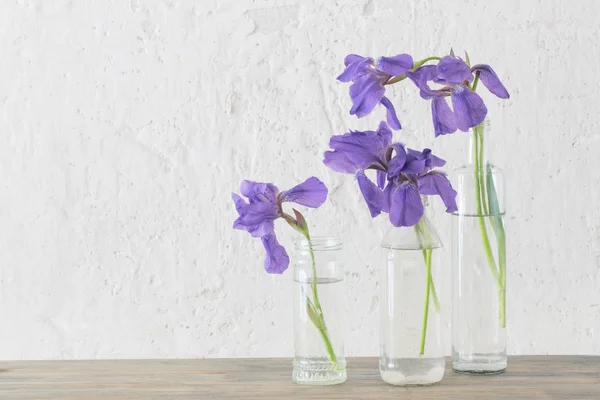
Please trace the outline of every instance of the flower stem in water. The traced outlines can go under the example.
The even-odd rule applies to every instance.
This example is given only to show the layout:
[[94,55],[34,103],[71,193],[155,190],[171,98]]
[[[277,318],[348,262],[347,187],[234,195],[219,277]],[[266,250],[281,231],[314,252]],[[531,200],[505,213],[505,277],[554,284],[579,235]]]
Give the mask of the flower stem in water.
[[[485,174],[490,174],[491,171],[484,172],[483,165],[483,146],[484,140],[483,123],[473,128],[473,132],[475,175],[475,188],[476,210],[478,215],[478,219],[484,250],[491,272],[498,287],[499,307],[499,318],[501,327],[506,327],[505,314],[506,268],[505,251],[505,239],[504,230],[501,220],[495,221],[492,219],[501,217],[498,215],[490,215],[491,209],[491,194],[486,197]],[[486,218],[490,218],[492,224],[497,223],[500,227],[494,230],[498,247],[498,257],[499,265],[497,266],[487,233],[486,222]],[[490,190],[490,183],[488,183],[488,190]]]
[[327,329],[323,312],[319,301],[317,287],[317,274],[315,257],[313,247],[307,228],[304,234],[308,242],[310,255],[311,255],[313,277],[311,287],[312,285],[313,301],[311,301],[307,296],[307,311],[311,320],[319,332],[324,342],[329,358],[332,362],[337,362],[337,358],[330,340]]
[[[431,268],[432,253],[431,242],[431,236],[428,231],[427,226],[424,222],[424,217],[415,225],[415,229],[420,246],[422,250],[424,262],[426,267],[426,291],[423,321],[420,348],[420,355],[424,355],[429,309],[429,304],[430,296],[433,297],[435,307],[437,312],[440,312],[440,306],[433,280]],[[424,237],[426,243],[423,243],[423,237]]]
[[420,349],[420,355],[423,355],[425,350],[425,345],[427,326],[429,309],[429,305],[430,291],[432,286],[431,271],[431,257],[432,249],[425,249],[424,251],[426,255],[426,267],[427,271],[426,276],[427,276],[425,300],[423,321],[421,338]]

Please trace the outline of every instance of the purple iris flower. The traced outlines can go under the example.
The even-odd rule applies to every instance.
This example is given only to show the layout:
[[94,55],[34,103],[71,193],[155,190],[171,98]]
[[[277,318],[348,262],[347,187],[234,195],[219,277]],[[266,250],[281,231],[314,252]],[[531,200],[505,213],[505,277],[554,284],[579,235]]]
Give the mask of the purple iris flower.
[[350,87],[350,96],[353,104],[349,113],[361,118],[372,112],[376,105],[381,104],[387,109],[386,114],[387,121],[390,127],[394,129],[401,129],[401,125],[396,114],[394,106],[388,98],[384,96],[385,92],[385,86],[392,77],[401,75],[413,68],[413,60],[411,56],[407,54],[401,54],[391,57],[382,57],[378,58],[376,63],[373,58],[350,54],[345,58],[344,63],[346,67],[342,74],[339,75],[337,79],[342,82],[354,82]]
[[265,183],[243,180],[240,186],[240,191],[247,201],[237,194],[231,193],[239,216],[233,224],[233,228],[247,231],[254,237],[260,237],[266,251],[265,270],[269,273],[281,274],[286,270],[289,264],[289,258],[285,249],[277,240],[274,228],[274,221],[281,217],[289,221],[294,219],[282,211],[282,202],[292,202],[312,208],[317,208],[325,202],[328,192],[326,187],[317,177],[312,177],[289,190],[280,192],[276,186],[270,183]]
[[[400,143],[391,143],[391,133],[385,123],[381,123],[378,131],[354,132],[332,137],[329,144],[333,150],[325,152],[324,163],[334,171],[354,174],[372,217],[377,217],[381,212],[389,213],[389,219],[394,226],[414,226],[421,218],[424,211],[421,195],[439,195],[446,206],[446,212],[457,212],[456,194],[445,174],[435,169],[445,165],[445,161],[431,153],[431,149],[425,149],[421,152],[406,148]],[[377,170],[377,184],[369,179],[364,172],[369,169]]]
[[[423,99],[431,100],[432,113],[435,136],[453,133],[458,129],[465,132],[484,121],[487,114],[487,108],[479,95],[469,88],[469,83],[473,81],[475,73],[481,81],[492,93],[501,98],[509,98],[509,94],[490,65],[479,64],[470,68],[460,57],[446,56],[441,59],[437,65],[424,65],[413,72],[407,71],[405,75],[412,80],[420,90],[420,94]],[[443,85],[441,89],[435,90],[430,88],[427,82],[431,81]],[[451,97],[453,110],[447,103],[446,97]]]
[[446,207],[446,212],[457,212],[456,198],[457,193],[452,187],[446,175],[434,169],[443,166],[446,162],[442,159],[432,154],[431,149],[425,149],[421,152],[411,149],[406,149],[398,143],[394,148],[395,154],[389,162],[388,177],[388,184],[384,190],[383,198],[384,210],[390,213],[390,222],[395,226],[413,226],[422,218],[424,207],[421,199],[421,195],[439,195]]

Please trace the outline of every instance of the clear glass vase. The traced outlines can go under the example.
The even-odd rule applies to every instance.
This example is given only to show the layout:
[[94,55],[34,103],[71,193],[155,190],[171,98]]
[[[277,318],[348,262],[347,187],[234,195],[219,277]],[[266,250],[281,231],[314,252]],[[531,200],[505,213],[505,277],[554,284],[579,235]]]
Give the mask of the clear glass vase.
[[441,248],[442,244],[435,230],[425,214],[416,226],[410,227],[390,228],[382,241],[383,262],[380,313],[381,320],[380,331],[380,354],[379,365],[381,378],[388,384],[400,386],[414,386],[432,384],[442,380],[445,370],[445,361],[440,316],[440,303],[438,297],[439,272],[435,264],[437,249]]
[[347,377],[344,353],[344,322],[347,293],[344,282],[344,268],[338,256],[343,245],[339,239],[328,237],[314,237],[309,241],[305,239],[295,241],[294,282],[294,327],[295,355],[293,363],[293,380],[299,384],[320,385],[331,385],[343,383]]
[[470,155],[468,164],[456,169],[452,174],[453,185],[457,192],[458,211],[452,215],[452,247],[453,251],[452,290],[453,299],[452,316],[452,367],[457,372],[477,374],[490,374],[503,372],[507,366],[506,345],[506,247],[504,195],[504,174],[488,160],[489,124],[487,121],[470,131]]

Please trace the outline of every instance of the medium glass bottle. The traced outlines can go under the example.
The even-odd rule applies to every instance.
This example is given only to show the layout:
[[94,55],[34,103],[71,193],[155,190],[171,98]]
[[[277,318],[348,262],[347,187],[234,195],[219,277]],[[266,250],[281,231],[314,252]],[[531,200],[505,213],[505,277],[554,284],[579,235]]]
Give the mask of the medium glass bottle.
[[504,189],[504,174],[489,161],[487,150],[489,139],[489,125],[487,121],[471,130],[469,163],[453,171],[453,185],[457,193],[458,212],[452,215],[452,247],[453,251],[452,290],[453,296],[452,319],[452,367],[457,372],[477,374],[503,373],[507,365],[506,346],[506,247]]
[[344,322],[347,293],[344,282],[344,268],[339,256],[342,245],[341,240],[331,237],[315,237],[310,240],[304,239],[295,241],[294,280],[294,329],[295,355],[293,363],[293,380],[299,384],[320,385],[330,385],[343,383],[347,377],[344,353]]
[[425,213],[421,220],[413,227],[393,227],[388,230],[381,244],[383,260],[380,313],[380,354],[379,365],[381,378],[388,384],[402,386],[430,385],[441,380],[445,371],[444,351],[440,317],[439,286],[440,281],[438,269],[435,264],[437,250],[443,245]]

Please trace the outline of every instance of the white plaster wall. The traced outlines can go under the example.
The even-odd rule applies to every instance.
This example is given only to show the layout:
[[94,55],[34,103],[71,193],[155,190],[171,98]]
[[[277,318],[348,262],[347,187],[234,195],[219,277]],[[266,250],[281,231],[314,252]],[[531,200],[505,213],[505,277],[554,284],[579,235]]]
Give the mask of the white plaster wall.
[[[377,354],[378,297],[377,248],[388,221],[370,219],[352,178],[328,171],[320,161],[331,134],[374,127],[383,112],[361,121],[349,116],[348,86],[334,81],[348,52],[373,55],[409,52],[418,57],[467,49],[473,61],[492,63],[513,96],[505,103],[486,95],[492,120],[496,162],[505,168],[508,182],[509,264],[508,274],[509,352],[513,354],[552,353],[600,354],[600,127],[598,122],[600,59],[599,1],[593,0],[507,0],[490,2],[465,0],[364,1],[168,0],[88,1],[66,0],[3,0],[0,15],[0,349],[1,359],[291,356],[293,343],[289,274],[270,276],[262,270],[263,252],[259,241],[230,227],[236,213],[229,198],[242,178],[275,181],[283,190],[311,175],[319,176],[331,187],[330,201],[320,210],[306,213],[314,232],[340,234],[346,245],[349,318],[347,344],[348,355]],[[465,160],[464,135],[433,140],[427,104],[419,99],[415,90],[396,88],[392,95],[406,129],[396,135],[414,147],[429,145],[454,166]],[[450,232],[448,217],[438,212],[440,232],[448,245]],[[287,246],[293,237],[284,224],[277,225]],[[447,283],[444,302],[449,305]],[[449,264],[442,265],[448,278]]]

